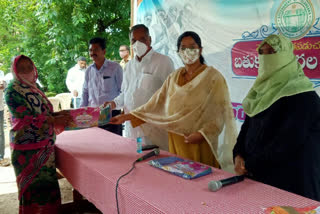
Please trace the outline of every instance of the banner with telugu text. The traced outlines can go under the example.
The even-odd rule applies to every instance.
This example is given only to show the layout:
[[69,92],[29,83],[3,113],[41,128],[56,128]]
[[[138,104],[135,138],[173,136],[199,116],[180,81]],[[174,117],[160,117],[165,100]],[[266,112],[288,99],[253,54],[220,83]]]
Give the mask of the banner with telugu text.
[[184,31],[196,31],[202,40],[203,52],[206,63],[218,69],[225,77],[229,87],[235,115],[239,129],[245,117],[241,104],[248,91],[253,84],[258,73],[259,60],[256,49],[259,43],[270,34],[282,34],[292,39],[298,61],[302,66],[306,75],[314,84],[316,90],[320,95],[320,0],[199,0],[134,0],[134,24],[144,23],[149,29],[152,39],[152,45],[153,49],[170,57],[174,61],[176,69],[183,65],[177,54],[177,39]]

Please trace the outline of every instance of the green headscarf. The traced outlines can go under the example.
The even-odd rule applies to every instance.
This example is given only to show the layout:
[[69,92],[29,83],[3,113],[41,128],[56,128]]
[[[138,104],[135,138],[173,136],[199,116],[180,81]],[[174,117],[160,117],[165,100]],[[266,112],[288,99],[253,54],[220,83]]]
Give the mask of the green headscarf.
[[313,85],[309,79],[305,75],[293,52],[293,45],[291,41],[282,35],[270,35],[260,43],[258,49],[267,42],[276,52],[275,54],[259,55],[259,66],[257,79],[252,87],[243,101],[243,108],[246,114],[252,117],[265,110],[282,97],[290,96],[309,91],[313,91]]

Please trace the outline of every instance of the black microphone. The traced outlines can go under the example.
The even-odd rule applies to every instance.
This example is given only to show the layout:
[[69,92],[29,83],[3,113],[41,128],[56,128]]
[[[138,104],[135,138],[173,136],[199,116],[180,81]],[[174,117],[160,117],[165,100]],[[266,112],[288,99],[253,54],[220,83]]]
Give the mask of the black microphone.
[[214,192],[218,190],[224,186],[225,186],[240,182],[244,180],[244,175],[240,175],[242,176],[235,176],[225,179],[218,181],[210,181],[208,185],[209,190]]
[[154,156],[158,156],[160,152],[159,148],[155,148],[157,149],[154,149],[150,152],[146,154],[140,158],[135,161],[136,162],[140,162]]

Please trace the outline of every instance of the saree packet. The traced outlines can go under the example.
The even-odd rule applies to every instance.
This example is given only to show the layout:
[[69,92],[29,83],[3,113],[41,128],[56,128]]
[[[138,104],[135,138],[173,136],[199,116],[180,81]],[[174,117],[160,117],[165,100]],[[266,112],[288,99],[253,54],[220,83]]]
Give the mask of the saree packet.
[[273,207],[268,207],[265,211],[266,214],[320,214],[320,207],[318,206],[311,206],[307,207],[299,208],[288,206],[271,206]]
[[192,179],[196,178],[212,173],[212,169],[208,166],[197,162],[176,157],[164,157],[166,158],[155,159],[148,162],[152,166],[168,172],[183,178],[188,179]]
[[93,127],[106,125],[110,120],[111,116],[110,106],[109,105],[105,107],[87,107],[76,109],[74,109],[68,110],[73,119],[73,120],[69,125],[65,127],[65,130],[75,130]]

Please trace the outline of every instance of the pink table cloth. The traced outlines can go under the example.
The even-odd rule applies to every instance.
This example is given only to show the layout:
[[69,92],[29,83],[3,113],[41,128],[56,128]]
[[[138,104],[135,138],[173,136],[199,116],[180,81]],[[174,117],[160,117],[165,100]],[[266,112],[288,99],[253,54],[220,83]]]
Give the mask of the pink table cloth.
[[[209,192],[208,183],[212,180],[220,180],[233,175],[215,168],[212,174],[192,180],[186,180],[182,178],[150,166],[148,163],[149,159],[142,162],[137,163],[134,170],[120,181],[118,193],[120,213],[193,213],[246,214],[263,213],[265,208],[276,205],[302,207],[314,205],[320,206],[320,202],[314,201],[267,185],[247,179],[243,182],[225,187],[216,192]],[[57,137],[56,146],[56,154],[57,166],[72,185],[77,190],[104,213],[116,213],[115,188],[117,179],[131,168],[132,164],[141,154],[136,154],[136,144],[134,140],[127,139],[98,128],[92,128],[76,131],[65,131]],[[157,158],[170,156],[170,153],[162,152]]]

